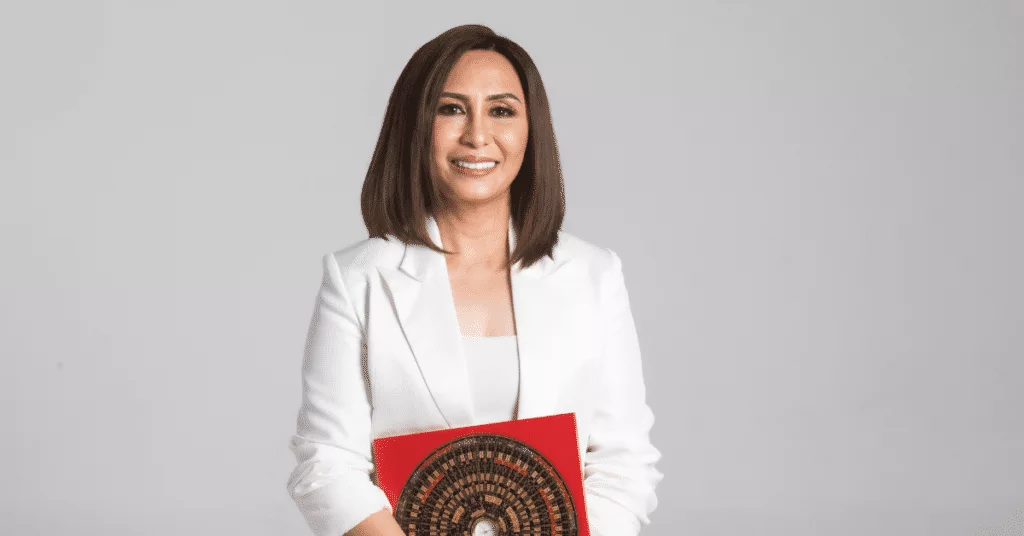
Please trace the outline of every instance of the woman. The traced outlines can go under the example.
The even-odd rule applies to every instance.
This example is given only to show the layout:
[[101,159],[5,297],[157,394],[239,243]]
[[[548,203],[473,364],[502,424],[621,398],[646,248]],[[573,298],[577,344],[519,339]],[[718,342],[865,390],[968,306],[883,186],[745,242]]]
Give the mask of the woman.
[[321,536],[403,535],[385,495],[372,481],[371,440],[379,437],[572,412],[576,415],[589,525],[594,536],[635,536],[657,504],[654,489],[663,476],[654,466],[662,455],[648,440],[654,417],[646,403],[639,348],[618,255],[560,230],[564,212],[563,186],[545,90],[533,61],[521,47],[481,25],[465,25],[449,30],[418,49],[400,76],[389,101],[382,129],[362,190],[362,211],[370,238],[322,257],[324,273],[306,343],[303,371],[303,401],[290,447],[298,461],[287,487],[313,531]]

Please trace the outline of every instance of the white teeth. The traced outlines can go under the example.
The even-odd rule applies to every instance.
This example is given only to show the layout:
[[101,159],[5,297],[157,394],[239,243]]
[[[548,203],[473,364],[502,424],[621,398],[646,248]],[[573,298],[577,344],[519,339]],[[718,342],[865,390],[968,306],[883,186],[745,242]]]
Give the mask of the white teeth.
[[483,162],[476,162],[478,163],[459,161],[454,162],[459,166],[471,169],[485,169],[493,167],[497,164],[493,161]]

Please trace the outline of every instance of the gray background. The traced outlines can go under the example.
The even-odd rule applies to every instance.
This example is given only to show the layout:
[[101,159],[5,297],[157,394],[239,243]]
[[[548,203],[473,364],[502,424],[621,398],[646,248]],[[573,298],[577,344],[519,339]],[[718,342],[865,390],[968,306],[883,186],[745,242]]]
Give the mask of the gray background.
[[2,221],[0,533],[12,535],[301,535],[309,532],[284,487],[294,461],[287,447],[300,400],[301,352],[321,274],[320,255],[364,238],[358,195],[392,85],[415,48],[452,25],[480,21],[518,41],[534,56],[549,90],[567,186],[567,231],[621,254],[638,326],[664,479],[649,535],[966,535],[1009,523],[1024,504],[1024,291],[1019,274],[1024,273],[1024,43],[1020,2],[869,1],[787,2],[628,2],[622,7],[536,3],[435,2],[417,6],[319,1],[5,2],[0,10],[0,217]]

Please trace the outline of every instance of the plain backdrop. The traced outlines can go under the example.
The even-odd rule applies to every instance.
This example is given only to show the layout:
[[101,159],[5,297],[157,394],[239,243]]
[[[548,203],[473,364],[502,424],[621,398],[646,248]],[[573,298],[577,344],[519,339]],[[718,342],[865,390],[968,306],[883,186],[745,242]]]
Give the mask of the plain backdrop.
[[820,536],[1012,534],[1024,519],[1024,229],[1024,5],[1016,1],[712,1],[579,3],[244,1],[4,2],[0,12],[0,416],[0,533],[5,535],[270,536],[310,534],[284,487],[295,460],[287,448],[300,402],[302,349],[321,275],[321,256],[366,238],[357,199],[393,83],[413,51],[446,28],[481,22],[519,42],[535,58],[549,92],[567,191],[567,232],[620,253],[639,334],[663,480],[647,536],[708,535]]

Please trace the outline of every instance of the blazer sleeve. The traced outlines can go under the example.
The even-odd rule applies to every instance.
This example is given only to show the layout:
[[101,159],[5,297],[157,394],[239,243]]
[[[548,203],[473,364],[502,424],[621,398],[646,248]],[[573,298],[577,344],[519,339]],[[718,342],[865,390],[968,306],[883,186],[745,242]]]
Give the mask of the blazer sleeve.
[[323,256],[323,275],[306,341],[302,370],[302,401],[297,420],[297,430],[289,443],[297,463],[287,482],[288,492],[316,536],[341,536],[372,514],[384,509],[394,513],[386,494],[369,479],[373,468],[371,446],[371,408],[368,392],[368,380],[363,363],[364,334],[333,253]]
[[605,353],[599,373],[595,406],[584,466],[584,491],[591,533],[595,536],[636,536],[643,525],[650,524],[649,516],[657,506],[655,488],[664,476],[655,466],[662,454],[651,443],[649,435],[655,416],[645,400],[645,386],[642,373],[640,348],[619,257],[609,249],[612,266],[604,273],[600,286],[601,313],[604,320]]

